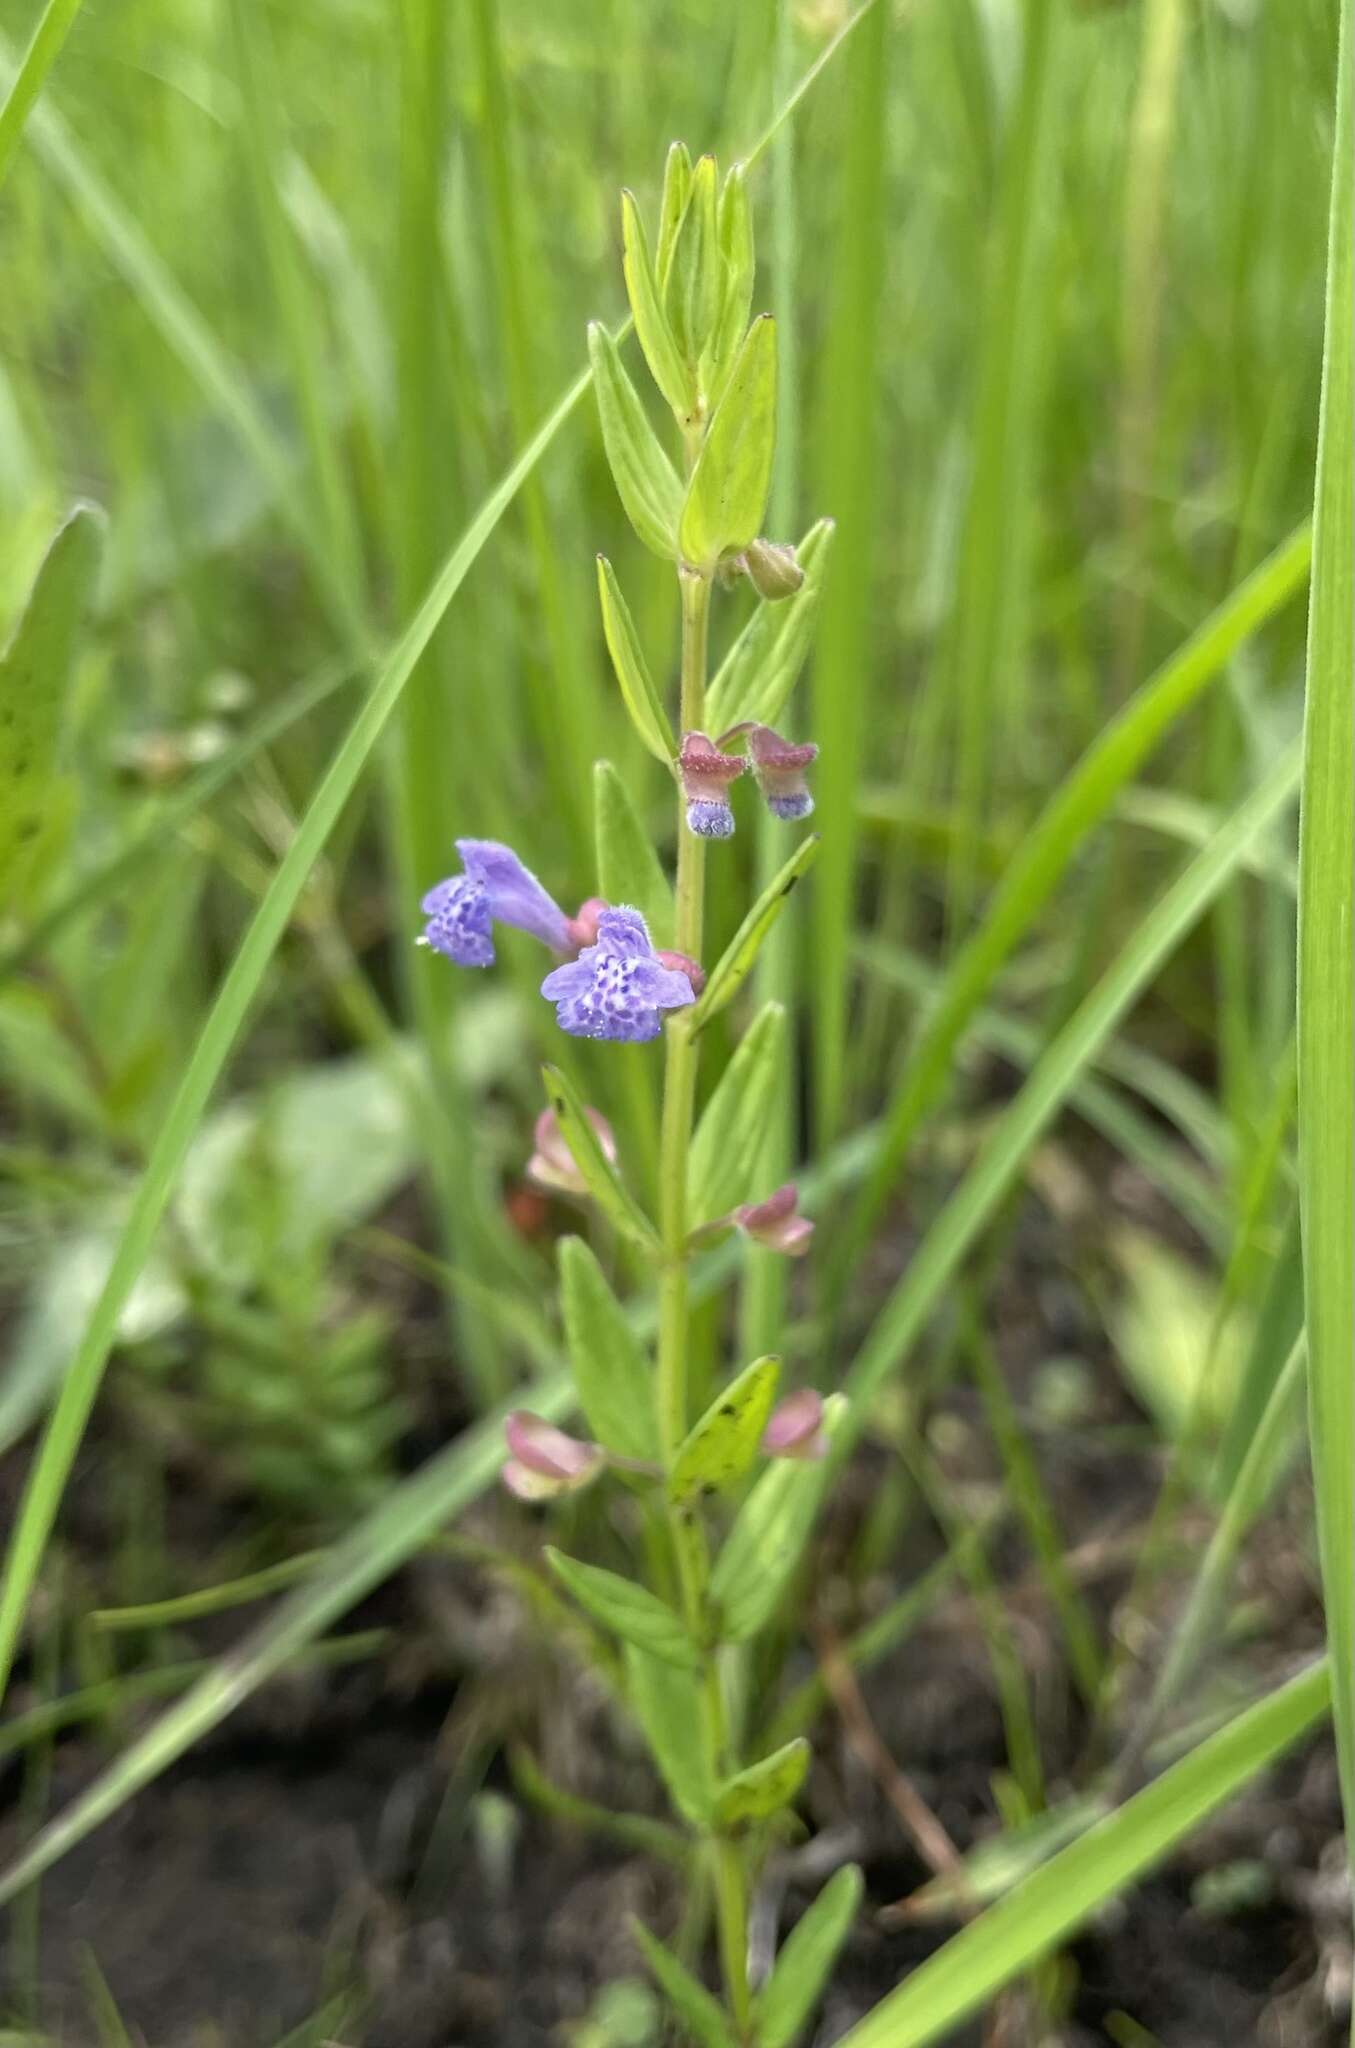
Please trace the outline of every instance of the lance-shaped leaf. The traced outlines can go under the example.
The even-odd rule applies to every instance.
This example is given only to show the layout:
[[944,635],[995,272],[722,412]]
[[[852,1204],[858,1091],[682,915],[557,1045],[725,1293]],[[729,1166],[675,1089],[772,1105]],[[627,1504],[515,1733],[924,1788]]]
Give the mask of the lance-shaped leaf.
[[738,2048],[736,2036],[717,2001],[664,1944],[636,1918],[630,1924],[632,1934],[654,1977],[684,2029],[701,2048]]
[[818,520],[799,545],[796,555],[805,577],[799,591],[787,601],[760,604],[726,656],[710,685],[706,702],[707,721],[712,732],[719,733],[744,720],[774,726],[790,695],[809,650],[834,532],[832,520]]
[[59,850],[74,807],[74,788],[60,773],[60,746],[74,658],[99,568],[104,530],[103,515],[90,505],[78,505],[54,538],[42,563],[23,614],[0,660],[0,912],[20,906],[36,889],[45,865]]
[[669,149],[666,160],[657,234],[654,267],[660,288],[666,286],[677,234],[687,207],[693,174],[690,156],[684,142],[674,142]]
[[[770,1464],[749,1493],[715,1562],[709,1586],[724,1640],[747,1641],[768,1622],[797,1566],[820,1504],[831,1460],[805,1463],[778,1460]],[[831,1439],[846,1412],[845,1398],[834,1394],[825,1405],[823,1428]]]
[[654,380],[676,414],[689,414],[693,403],[693,380],[676,342],[663,307],[643,225],[633,193],[622,190],[623,269],[637,335]]
[[579,1401],[593,1435],[606,1449],[627,1458],[652,1461],[657,1451],[652,1378],[643,1349],[590,1248],[578,1237],[565,1237],[559,1245],[558,1256],[563,1317],[571,1370]]
[[642,912],[655,947],[663,948],[671,944],[675,916],[672,887],[637,816],[624,784],[611,763],[599,760],[594,767],[595,840],[599,891],[609,904],[631,904]]
[[776,326],[770,315],[761,315],[749,329],[707,433],[689,483],[679,527],[682,559],[699,568],[712,569],[724,553],[745,547],[761,532],[768,496],[775,442],[776,368]]
[[698,1032],[730,1002],[748,976],[766,936],[783,911],[792,891],[818,854],[819,835],[810,835],[799,845],[754,904],[715,967],[691,1015],[691,1031]]
[[628,1700],[677,1811],[698,1827],[709,1821],[715,1792],[711,1781],[699,1681],[689,1670],[661,1661],[631,1645],[625,1652]]
[[688,1189],[689,1211],[694,1226],[715,1221],[760,1191],[753,1185],[764,1150],[778,1079],[785,1058],[786,1012],[779,1002],[764,1004],[745,1034],[703,1112],[690,1151]]
[[718,242],[721,270],[720,307],[704,370],[711,406],[718,404],[726,376],[734,363],[750,317],[755,270],[754,240],[744,165],[736,164],[729,170],[720,198],[718,221]]
[[718,1825],[733,1827],[768,1817],[779,1811],[793,1800],[803,1784],[811,1758],[811,1746],[806,1738],[798,1737],[764,1758],[724,1780],[716,1794],[715,1817]]
[[832,1877],[798,1922],[777,1957],[771,1975],[757,2000],[757,2038],[761,2048],[790,2048],[824,1989],[839,1951],[858,1910],[863,1892],[862,1872],[856,1865],[845,1866]]
[[692,1670],[698,1662],[699,1654],[679,1617],[665,1603],[641,1585],[603,1568],[585,1564],[547,1546],[545,1557],[558,1578],[590,1616],[624,1640],[664,1663]]
[[706,1492],[726,1490],[736,1484],[751,1467],[776,1396],[780,1372],[780,1359],[768,1357],[753,1362],[731,1381],[693,1427],[676,1454],[668,1484],[669,1496],[676,1505],[686,1504]]
[[661,698],[651,676],[630,613],[608,559],[598,556],[599,595],[605,639],[625,705],[641,741],[655,757],[669,766],[677,754],[677,745]]
[[704,154],[692,169],[685,206],[674,237],[664,287],[664,311],[677,345],[686,362],[695,370],[713,329],[718,312],[720,285],[720,262],[717,219],[718,175],[714,157]]
[[677,552],[677,532],[683,504],[683,490],[673,466],[657,438],[608,332],[595,322],[588,329],[589,352],[606,455],[622,505],[640,540],[661,558],[673,559]]
[[572,1083],[558,1068],[547,1062],[542,1069],[549,1104],[556,1114],[559,1128],[594,1201],[619,1231],[643,1247],[653,1257],[661,1249],[654,1228],[604,1153],[582,1101]]

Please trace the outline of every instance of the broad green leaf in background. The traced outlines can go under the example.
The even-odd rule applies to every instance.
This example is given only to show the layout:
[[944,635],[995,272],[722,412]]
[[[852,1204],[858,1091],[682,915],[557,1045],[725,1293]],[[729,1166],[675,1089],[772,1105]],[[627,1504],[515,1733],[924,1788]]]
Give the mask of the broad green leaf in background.
[[[718,1555],[711,1575],[710,1590],[724,1639],[734,1642],[746,1641],[768,1622],[798,1565],[819,1508],[830,1460],[803,1462],[782,1459],[770,1463],[748,1495]],[[841,1395],[832,1395],[825,1404],[824,1429],[831,1440],[842,1424],[847,1404]]]
[[792,1740],[782,1747],[724,1780],[718,1790],[715,1811],[717,1822],[722,1826],[732,1828],[771,1816],[793,1801],[806,1778],[812,1753],[808,1740],[801,1737]]
[[547,1545],[545,1555],[553,1571],[586,1612],[605,1627],[652,1658],[691,1670],[699,1662],[697,1650],[679,1617],[665,1603],[640,1584],[608,1570],[575,1560]]
[[712,972],[691,1016],[691,1030],[698,1033],[733,999],[751,971],[763,942],[785,909],[790,894],[816,858],[821,844],[817,835],[811,834],[797,847],[752,906]]
[[1193,1420],[1218,1427],[1231,1411],[1236,1396],[1246,1332],[1234,1318],[1212,1343],[1216,1291],[1198,1267],[1148,1232],[1126,1227],[1111,1234],[1109,1251],[1123,1278],[1122,1292],[1109,1311],[1108,1322],[1118,1360],[1132,1388],[1167,1436],[1179,1440],[1189,1433]]
[[583,1413],[598,1442],[620,1455],[648,1461],[656,1456],[652,1375],[641,1345],[590,1248],[577,1236],[562,1239],[558,1252],[563,1315],[572,1373]]
[[38,573],[26,607],[0,660],[0,915],[26,908],[48,864],[59,852],[74,809],[74,785],[61,772],[61,750],[75,656],[94,591],[102,553],[104,526],[102,514],[91,505],[77,505],[53,540]]
[[594,804],[598,894],[610,904],[631,905],[642,912],[655,947],[664,948],[672,944],[674,921],[673,891],[655,852],[651,836],[644,831],[622,779],[609,761],[598,761],[594,768]]
[[865,1884],[858,1866],[846,1865],[829,1880],[795,1926],[777,1956],[770,1978],[758,1997],[756,2008],[759,2048],[790,2048],[826,1985],[838,1953],[859,1909]]
[[773,317],[765,314],[753,321],[709,428],[689,484],[681,516],[680,540],[683,559],[699,568],[711,569],[724,553],[745,547],[759,535],[766,509],[775,442],[776,332]]
[[693,400],[693,380],[668,323],[663,307],[639,209],[633,193],[624,189],[621,196],[624,276],[637,336],[656,384],[674,411],[680,415],[691,412]]
[[799,591],[787,601],[759,604],[712,679],[705,703],[710,730],[718,734],[744,720],[775,726],[808,655],[835,528],[831,520],[821,519],[809,530],[796,551],[805,579]]
[[636,392],[622,364],[615,343],[602,325],[593,322],[588,329],[588,346],[606,456],[621,502],[639,539],[658,556],[670,560],[676,557],[683,493],[677,474],[654,433]]
[[679,1506],[707,1492],[725,1490],[737,1483],[751,1467],[776,1396],[780,1373],[779,1359],[768,1357],[751,1363],[726,1386],[694,1426],[676,1454],[668,1483],[669,1498]]
[[677,1810],[696,1825],[703,1825],[710,1817],[715,1792],[711,1782],[699,1682],[691,1672],[656,1659],[630,1644],[625,1652],[628,1698]]
[[640,1921],[632,1919],[631,1931],[665,1997],[694,2040],[703,2048],[738,2048],[736,2038],[719,2004],[705,1988],[667,1948]]
[[688,1211],[695,1228],[729,1214],[735,1205],[772,1192],[753,1186],[786,1047],[787,1017],[783,1004],[770,1001],[763,1006],[744,1035],[704,1109],[692,1143],[689,1162]]
[[1331,1649],[1337,1742],[1349,1845],[1355,1845],[1355,1257],[1355,964],[1351,958],[1355,911],[1355,553],[1355,82],[1355,4],[1342,0],[1327,280],[1327,305],[1316,488],[1312,600],[1309,631],[1300,849],[1298,1031],[1300,1193],[1309,1352],[1310,1430],[1328,1638]]
[[605,639],[625,705],[641,741],[655,757],[671,768],[678,750],[665,709],[649,671],[634,625],[610,562],[603,555],[598,557],[599,594]]
[[1035,1872],[918,1967],[842,2039],[841,2048],[923,2048],[923,2044],[944,2040],[968,2014],[988,2008],[995,1993],[1046,1955],[1180,1842],[1208,1815],[1323,1718],[1330,1702],[1330,1678],[1325,1662],[1314,1666],[1242,1713]]
[[657,1254],[658,1241],[652,1226],[603,1151],[585,1107],[571,1080],[558,1068],[548,1063],[542,1069],[548,1101],[557,1118],[558,1126],[593,1199],[616,1228],[651,1255]]

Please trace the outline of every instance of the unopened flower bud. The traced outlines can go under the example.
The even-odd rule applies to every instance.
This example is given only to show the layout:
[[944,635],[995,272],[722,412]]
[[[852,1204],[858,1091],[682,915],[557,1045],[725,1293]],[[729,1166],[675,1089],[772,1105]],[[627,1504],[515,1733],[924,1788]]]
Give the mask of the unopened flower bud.
[[505,1436],[511,1456],[500,1473],[505,1486],[519,1498],[534,1502],[581,1490],[599,1475],[606,1461],[600,1446],[573,1438],[530,1411],[513,1411],[505,1422]]
[[[538,1187],[549,1190],[581,1195],[587,1193],[587,1186],[561,1129],[555,1112],[547,1108],[537,1119],[534,1131],[534,1149],[526,1168],[526,1177]],[[585,1111],[604,1155],[615,1166],[618,1154],[614,1136],[608,1121],[595,1109],[590,1107]]]
[[727,838],[734,832],[734,817],[728,798],[728,785],[744,771],[747,764],[742,757],[722,753],[703,732],[684,733],[678,764],[686,806],[687,825],[694,834],[708,838]]
[[815,1227],[810,1220],[798,1215],[798,1191],[793,1183],[784,1185],[760,1203],[742,1205],[733,1212],[736,1225],[747,1236],[766,1248],[794,1257],[802,1256],[807,1250]]
[[586,946],[595,944],[597,940],[599,916],[608,908],[606,900],[598,897],[592,897],[584,900],[575,916],[566,919],[565,926],[568,947],[574,957]]
[[815,1462],[826,1456],[829,1448],[827,1435],[823,1428],[824,1404],[819,1394],[811,1389],[802,1389],[787,1396],[776,1405],[767,1423],[762,1439],[762,1448],[768,1456]]
[[699,997],[706,984],[707,976],[703,967],[689,956],[671,949],[658,949],[654,957],[666,968],[685,975],[690,983],[694,997]]
[[754,724],[748,728],[747,745],[758,787],[773,815],[787,821],[802,819],[813,811],[814,804],[805,779],[805,769],[817,757],[818,747],[811,743],[793,745],[767,726]]
[[747,575],[762,599],[768,602],[776,602],[793,596],[803,585],[804,575],[793,546],[760,538],[753,541],[744,552],[743,560]]

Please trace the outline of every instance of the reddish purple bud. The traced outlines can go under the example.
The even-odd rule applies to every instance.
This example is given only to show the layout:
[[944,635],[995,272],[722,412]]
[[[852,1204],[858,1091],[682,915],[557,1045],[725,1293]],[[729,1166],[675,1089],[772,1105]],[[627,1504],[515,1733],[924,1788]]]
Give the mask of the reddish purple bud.
[[501,1475],[506,1486],[521,1498],[539,1500],[578,1490],[590,1483],[602,1469],[606,1458],[598,1445],[575,1439],[529,1411],[513,1411],[505,1421],[505,1436],[511,1456]]
[[688,828],[696,835],[709,838],[727,838],[734,832],[734,817],[728,798],[728,785],[745,771],[747,764],[742,757],[722,753],[703,732],[684,733],[678,764],[686,806]]
[[755,1241],[767,1248],[791,1256],[801,1256],[807,1251],[815,1226],[811,1221],[798,1215],[798,1191],[794,1184],[785,1184],[760,1204],[746,1204],[734,1210],[734,1220],[738,1228]]
[[769,727],[753,724],[747,730],[747,745],[759,789],[773,814],[784,820],[795,820],[808,816],[814,808],[813,799],[808,789],[804,771],[817,756],[818,748],[815,744],[792,745]]
[[703,966],[686,955],[673,950],[661,949],[656,951],[656,957],[664,967],[687,975],[694,997],[699,997],[706,984],[707,977]]
[[585,900],[575,915],[564,922],[569,951],[575,959],[584,946],[596,945],[600,915],[609,907],[604,899],[593,897]]
[[[549,1109],[542,1112],[536,1122],[534,1133],[534,1150],[526,1168],[526,1177],[537,1186],[550,1190],[579,1195],[587,1193],[587,1184],[561,1131],[555,1112]],[[612,1129],[600,1112],[590,1107],[585,1111],[605,1156],[613,1166],[617,1161],[617,1149]]]
[[810,1461],[822,1459],[829,1450],[828,1438],[823,1428],[824,1404],[819,1394],[811,1389],[802,1389],[787,1396],[776,1405],[768,1421],[762,1439],[762,1449],[770,1456]]

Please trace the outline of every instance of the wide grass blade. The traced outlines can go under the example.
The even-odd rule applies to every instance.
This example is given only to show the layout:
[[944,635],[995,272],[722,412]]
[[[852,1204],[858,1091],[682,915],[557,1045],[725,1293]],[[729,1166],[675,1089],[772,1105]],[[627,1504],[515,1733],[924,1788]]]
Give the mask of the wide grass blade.
[[1040,1869],[943,1947],[844,2037],[841,2048],[916,2048],[944,2037],[965,2016],[987,2005],[1002,1987],[1034,1964],[1167,1853],[1202,1820],[1323,1719],[1330,1700],[1330,1678],[1325,1661],[1310,1668],[1237,1717]]
[[1327,311],[1315,508],[1313,586],[1309,636],[1300,860],[1298,1029],[1300,1192],[1310,1369],[1311,1439],[1339,1763],[1348,1826],[1355,1827],[1355,961],[1352,956],[1352,916],[1355,911],[1355,85],[1355,5],[1345,0],[1341,12],[1338,103],[1330,230]]

